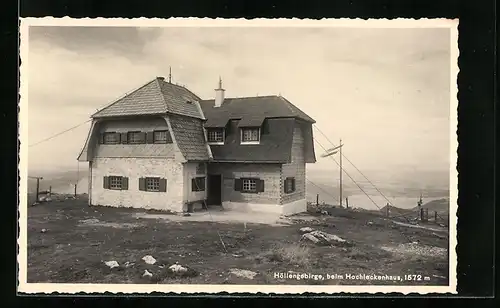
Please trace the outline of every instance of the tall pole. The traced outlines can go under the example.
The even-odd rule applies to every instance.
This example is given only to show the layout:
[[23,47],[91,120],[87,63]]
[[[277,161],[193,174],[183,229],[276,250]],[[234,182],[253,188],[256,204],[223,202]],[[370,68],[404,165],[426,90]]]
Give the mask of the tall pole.
[[343,195],[342,190],[343,192],[342,185],[342,176],[343,172],[342,167],[342,139],[340,139],[340,151],[339,149],[340,155],[340,182],[339,189],[340,203],[340,207],[342,207],[343,199]]

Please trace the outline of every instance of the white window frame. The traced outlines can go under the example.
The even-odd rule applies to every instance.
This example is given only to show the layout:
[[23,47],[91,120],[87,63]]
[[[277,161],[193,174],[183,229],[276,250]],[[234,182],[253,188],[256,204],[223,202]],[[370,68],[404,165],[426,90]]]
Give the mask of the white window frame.
[[257,179],[246,179],[248,178],[242,179],[242,181],[241,192],[246,193],[257,193]]
[[[225,139],[225,129],[223,128],[208,128],[207,131],[207,140],[208,144],[215,145],[224,145]],[[211,133],[219,133],[220,131],[222,140],[220,141],[210,141],[210,137]]]
[[160,190],[160,178],[156,177],[146,177],[145,180],[145,191],[154,192],[159,192]]
[[109,176],[109,189],[116,190],[121,190],[123,185],[123,177],[119,176]]
[[[240,131],[240,143],[242,144],[249,145],[256,144],[260,144],[261,134],[261,128],[257,127],[249,127],[247,128],[241,128]],[[257,130],[257,136],[258,140],[246,141],[244,141],[244,131],[248,131],[249,130],[253,130],[251,131]]]

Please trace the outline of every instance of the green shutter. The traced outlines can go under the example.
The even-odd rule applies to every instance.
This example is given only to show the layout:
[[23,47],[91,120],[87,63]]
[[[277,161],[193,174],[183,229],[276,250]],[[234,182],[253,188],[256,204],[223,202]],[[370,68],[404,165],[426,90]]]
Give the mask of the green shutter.
[[259,179],[259,180],[256,181],[257,187],[257,192],[264,192],[264,180]]
[[105,189],[109,189],[109,178],[108,176],[104,176],[103,179],[103,188]]
[[147,132],[146,135],[146,143],[151,144],[155,143],[154,142],[154,132],[150,131],[152,132]]
[[145,191],[146,189],[146,179],[144,178],[139,178],[139,191]]
[[242,179],[234,179],[234,190],[237,191],[242,191]]
[[166,192],[167,190],[167,180],[163,178],[162,177],[159,181],[159,191],[162,192]]
[[128,181],[129,183],[128,178],[129,177],[122,177],[122,184],[121,189],[124,190],[128,190],[128,185],[129,187]]

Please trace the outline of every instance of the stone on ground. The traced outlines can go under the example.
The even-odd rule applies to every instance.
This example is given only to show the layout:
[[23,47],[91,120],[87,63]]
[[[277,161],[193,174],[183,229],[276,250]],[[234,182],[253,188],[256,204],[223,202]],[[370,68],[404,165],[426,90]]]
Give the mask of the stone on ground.
[[143,257],[142,260],[144,260],[145,263],[150,264],[151,264],[151,265],[156,263],[156,259],[149,255],[147,255]]
[[347,241],[335,235],[331,234],[321,231],[314,231],[306,233],[302,236],[302,239],[306,239],[316,244],[343,244],[347,243]]
[[248,270],[234,268],[230,270],[231,273],[236,276],[249,279],[254,279],[254,278],[257,274],[258,273]]
[[312,228],[308,227],[302,227],[304,228],[300,228],[299,231],[302,233],[308,233],[314,231]]
[[108,267],[112,268],[117,267],[119,267],[119,265],[117,261],[106,261],[105,263]]
[[169,268],[172,272],[176,273],[180,273],[187,272],[187,268],[182,266],[178,264],[173,264],[175,265],[171,265]]

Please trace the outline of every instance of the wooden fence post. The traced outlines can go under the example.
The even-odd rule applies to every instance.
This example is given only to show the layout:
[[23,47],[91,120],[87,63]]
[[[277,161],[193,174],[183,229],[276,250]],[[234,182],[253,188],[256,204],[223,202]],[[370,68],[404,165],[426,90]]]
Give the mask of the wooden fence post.
[[346,197],[346,208],[349,208],[348,197]]
[[74,196],[76,199],[77,195],[77,184],[75,184],[74,187]]
[[39,202],[40,198],[39,200],[39,184],[40,178],[37,178],[36,181],[37,181],[36,188],[36,201],[34,202]]
[[52,190],[51,186],[49,186],[49,196],[51,196],[51,192]]
[[436,210],[434,213],[434,220],[436,224],[438,220],[438,215]]
[[316,197],[316,205],[319,206],[319,194],[317,194]]
[[386,216],[389,217],[390,213],[390,206],[388,202],[386,205]]

